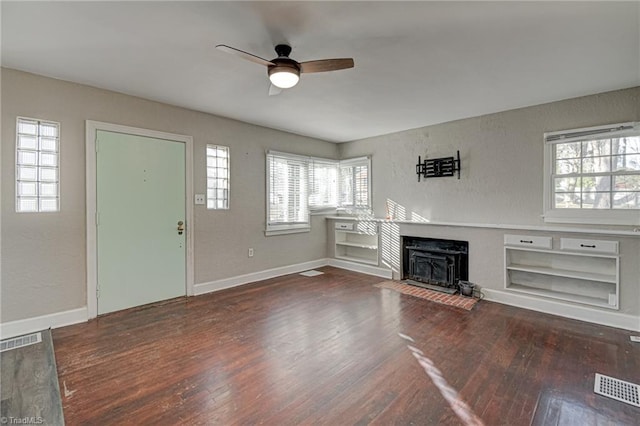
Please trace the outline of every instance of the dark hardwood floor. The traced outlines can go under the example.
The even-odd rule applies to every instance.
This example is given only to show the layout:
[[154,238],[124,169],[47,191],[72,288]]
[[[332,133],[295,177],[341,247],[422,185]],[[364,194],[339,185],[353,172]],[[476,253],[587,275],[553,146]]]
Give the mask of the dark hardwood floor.
[[323,275],[309,278],[295,274],[188,299],[180,299],[103,316],[88,323],[56,329],[53,333],[65,419],[68,425],[93,424],[262,424],[273,425],[324,424],[331,425],[392,424],[413,425],[483,423],[487,425],[568,424],[638,424],[640,409],[592,393],[595,372],[640,384],[640,345],[631,343],[628,332],[482,301],[470,312],[371,286],[383,279],[325,266]]

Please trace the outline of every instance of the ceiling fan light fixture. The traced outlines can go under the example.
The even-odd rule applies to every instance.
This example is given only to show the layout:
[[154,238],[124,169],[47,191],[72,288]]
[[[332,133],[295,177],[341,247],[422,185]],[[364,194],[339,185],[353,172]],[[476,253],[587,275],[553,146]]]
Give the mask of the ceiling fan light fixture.
[[287,89],[293,87],[298,83],[299,79],[299,72],[296,68],[285,66],[275,66],[269,68],[268,72],[271,83],[275,86],[282,89]]
[[354,62],[353,58],[341,58],[314,60],[300,63],[290,58],[291,46],[279,43],[275,48],[278,57],[271,60],[267,60],[247,52],[226,45],[220,44],[215,47],[225,52],[237,55],[241,58],[267,67],[267,71],[271,84],[269,95],[280,93],[279,89],[286,89],[294,87],[299,81],[301,73],[323,73],[329,71],[335,71],[354,67]]

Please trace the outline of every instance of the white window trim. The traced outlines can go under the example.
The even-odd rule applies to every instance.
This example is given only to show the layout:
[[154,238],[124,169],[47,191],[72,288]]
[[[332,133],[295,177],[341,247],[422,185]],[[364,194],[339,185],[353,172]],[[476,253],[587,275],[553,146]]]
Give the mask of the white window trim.
[[[311,215],[325,215],[335,213],[339,203],[339,194],[337,189],[339,178],[339,169],[340,161],[338,160],[329,159],[318,157],[309,157],[309,174],[311,175],[312,168],[317,164],[315,163],[335,166],[336,172],[336,183],[335,204],[317,205],[313,205],[309,202],[309,210]],[[309,196],[311,196],[311,187],[309,191]],[[309,183],[311,186],[311,179]],[[315,178],[315,172],[314,174],[314,180]]]
[[[266,152],[265,158],[266,168],[265,178],[266,182],[265,205],[265,218],[266,222],[265,235],[270,236],[298,233],[310,232],[311,227],[310,220],[310,215],[308,215],[306,223],[286,223],[270,224],[269,221],[271,184],[271,180],[269,177],[271,172],[269,156],[278,156],[286,158],[295,159],[308,163],[310,157],[294,154],[270,150]],[[306,201],[308,207],[308,199]]]
[[367,200],[368,202],[366,207],[352,205],[344,207],[340,205],[340,200],[338,200],[338,204],[337,212],[346,212],[360,214],[371,214],[372,198],[372,190],[371,192],[372,184],[371,161],[371,156],[363,156],[361,157],[355,157],[339,161],[339,167],[353,165],[357,165],[366,162],[368,172],[367,187],[368,195]]
[[552,174],[554,161],[552,148],[554,144],[582,141],[598,135],[613,137],[619,136],[636,135],[640,130],[640,122],[628,122],[616,124],[560,131],[548,132],[544,133],[544,186],[543,193],[544,213],[543,218],[545,222],[556,223],[588,224],[597,225],[640,225],[640,211],[635,209],[631,210],[613,210],[561,209],[553,208],[554,195],[552,178]]
[[269,225],[267,222],[267,230],[265,230],[265,236],[271,236],[289,234],[310,232],[311,229],[310,222],[306,224],[274,225]]
[[[307,156],[270,150],[266,152],[266,187],[265,208],[266,216],[265,236],[309,232],[311,228],[311,216],[315,216],[333,214],[339,211],[344,212],[352,212],[358,214],[371,214],[371,189],[372,185],[371,172],[371,156],[365,156],[341,160],[336,160],[319,157]],[[296,159],[307,163],[309,168],[313,166],[314,162],[320,162],[328,164],[336,164],[338,175],[336,179],[337,193],[336,206],[310,206],[308,198],[307,205],[309,220],[305,223],[269,224],[270,182],[270,168],[269,155],[281,156],[287,158]],[[340,166],[359,165],[365,162],[366,161],[368,173],[367,186],[367,196],[368,205],[365,207],[359,206],[357,207],[353,206],[341,207],[339,190],[340,180]],[[308,189],[307,198],[310,194]]]

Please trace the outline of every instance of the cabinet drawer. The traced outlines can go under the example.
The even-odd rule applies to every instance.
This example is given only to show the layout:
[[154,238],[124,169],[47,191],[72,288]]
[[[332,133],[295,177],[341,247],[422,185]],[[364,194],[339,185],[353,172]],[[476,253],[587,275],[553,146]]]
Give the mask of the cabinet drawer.
[[336,222],[335,225],[335,229],[344,230],[353,230],[354,228],[354,223],[348,223],[340,222]]
[[587,239],[561,238],[560,243],[560,247],[562,250],[566,250],[586,252],[596,252],[618,254],[618,241],[595,240]]
[[504,245],[535,248],[550,249],[552,248],[552,238],[550,237],[535,236],[521,235],[512,235],[508,234],[504,236]]

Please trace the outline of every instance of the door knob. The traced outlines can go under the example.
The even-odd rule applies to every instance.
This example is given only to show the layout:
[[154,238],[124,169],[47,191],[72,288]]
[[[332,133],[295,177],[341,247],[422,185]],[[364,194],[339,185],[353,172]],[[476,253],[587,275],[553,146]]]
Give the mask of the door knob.
[[184,222],[182,221],[178,221],[177,225],[178,235],[182,235],[184,231]]

